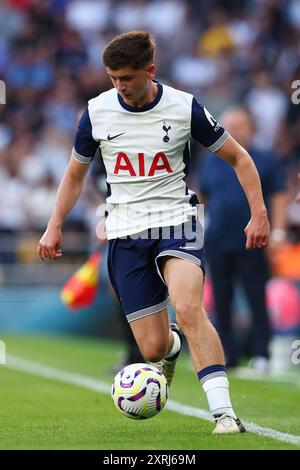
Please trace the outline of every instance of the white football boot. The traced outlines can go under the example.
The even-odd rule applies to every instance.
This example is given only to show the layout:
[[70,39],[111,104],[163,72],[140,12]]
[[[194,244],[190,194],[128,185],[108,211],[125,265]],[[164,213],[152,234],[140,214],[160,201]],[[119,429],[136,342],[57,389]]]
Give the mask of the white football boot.
[[221,415],[216,417],[215,418],[216,425],[213,434],[239,433],[243,433],[247,431],[246,430],[242,422],[237,418],[236,419],[232,417],[225,414]]

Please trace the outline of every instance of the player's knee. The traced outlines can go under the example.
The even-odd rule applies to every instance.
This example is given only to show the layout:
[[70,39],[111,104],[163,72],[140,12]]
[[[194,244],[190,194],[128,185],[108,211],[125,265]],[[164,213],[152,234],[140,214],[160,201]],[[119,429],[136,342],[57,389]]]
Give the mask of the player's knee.
[[201,308],[198,303],[185,302],[179,301],[181,302],[175,303],[174,308],[177,322],[182,331],[185,332],[196,328],[202,316],[202,312]]
[[153,341],[149,341],[151,342],[146,342],[142,347],[142,354],[145,359],[146,360],[150,362],[159,362],[160,360],[164,358],[167,352],[167,343],[163,342]]

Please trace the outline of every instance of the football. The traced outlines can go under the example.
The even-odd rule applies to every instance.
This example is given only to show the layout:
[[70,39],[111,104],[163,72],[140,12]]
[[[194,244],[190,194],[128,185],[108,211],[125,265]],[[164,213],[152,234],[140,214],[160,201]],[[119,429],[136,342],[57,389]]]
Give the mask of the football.
[[168,387],[165,376],[156,368],[151,365],[142,363],[138,363],[129,365],[122,369],[115,377],[112,386],[111,393],[113,401],[117,409],[125,416],[133,419],[140,420],[150,418],[158,414],[166,405],[168,397]]

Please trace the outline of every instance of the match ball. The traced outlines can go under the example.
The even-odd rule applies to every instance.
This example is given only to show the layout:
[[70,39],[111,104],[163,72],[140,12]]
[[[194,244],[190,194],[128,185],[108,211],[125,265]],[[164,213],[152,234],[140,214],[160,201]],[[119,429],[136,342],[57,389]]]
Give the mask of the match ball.
[[118,411],[127,417],[137,420],[148,419],[158,414],[166,405],[168,397],[168,386],[165,376],[156,368],[151,365],[142,363],[130,364],[124,368],[116,375],[112,384],[111,393],[113,401]]

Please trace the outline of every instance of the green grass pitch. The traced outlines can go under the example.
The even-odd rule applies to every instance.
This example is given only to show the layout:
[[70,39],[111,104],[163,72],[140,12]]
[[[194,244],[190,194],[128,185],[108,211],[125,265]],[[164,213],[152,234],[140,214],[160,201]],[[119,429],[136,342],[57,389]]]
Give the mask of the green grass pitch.
[[[8,364],[0,367],[0,449],[102,449],[107,450],[148,449],[165,450],[244,449],[299,449],[299,446],[249,432],[239,435],[213,436],[211,432],[213,428],[213,423],[201,419],[166,410],[152,419],[139,422],[123,417],[114,407],[109,393],[102,393],[73,384],[15,370],[10,367],[8,358]],[[51,336],[4,336],[0,338],[5,341],[8,355],[28,360],[70,373],[79,374],[111,385],[112,378],[107,371],[116,360],[121,344],[101,340]],[[243,380],[231,377],[231,397],[240,419],[292,435],[300,436],[300,414],[299,385],[291,383]],[[183,404],[207,410],[206,398],[191,367],[188,356],[184,353],[178,363],[176,374],[170,393],[170,399]]]

